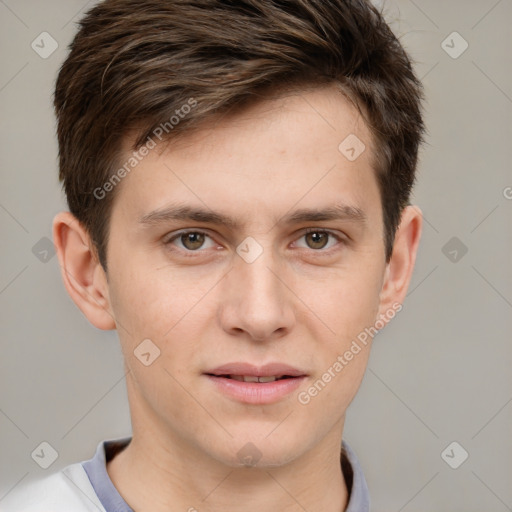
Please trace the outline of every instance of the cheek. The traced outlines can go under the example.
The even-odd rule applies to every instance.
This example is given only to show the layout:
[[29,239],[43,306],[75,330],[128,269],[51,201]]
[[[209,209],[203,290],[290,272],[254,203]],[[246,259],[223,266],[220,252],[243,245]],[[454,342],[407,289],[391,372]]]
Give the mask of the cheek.
[[[118,273],[112,287],[113,293],[114,313],[118,322],[122,327],[118,329],[123,353],[129,367],[135,374],[140,383],[145,382],[152,387],[151,378],[146,379],[146,368],[134,357],[134,353],[143,340],[148,339],[157,346],[156,352],[160,354],[151,366],[160,367],[159,380],[164,379],[166,384],[163,388],[174,388],[175,383],[165,370],[174,376],[181,382],[187,381],[196,370],[195,366],[198,352],[205,351],[211,355],[212,347],[200,347],[206,331],[215,321],[215,309],[211,302],[214,294],[208,291],[215,285],[214,275],[200,279],[189,274],[184,274],[167,267],[138,272]],[[153,390],[158,394],[158,389]]]
[[[197,342],[200,338],[201,329],[204,324],[201,313],[204,309],[201,300],[207,291],[184,279],[177,279],[178,273],[173,274],[168,268],[133,271],[137,265],[127,263],[124,269],[118,271],[112,285],[112,299],[116,319],[122,327],[118,330],[125,362],[132,374],[134,396],[143,397],[142,401],[150,405],[151,409],[166,417],[180,414],[183,419],[197,413],[190,397],[181,386],[190,387],[189,381],[195,370],[193,366],[194,356],[199,349]],[[150,363],[145,365],[142,355],[149,352]]]
[[379,296],[381,275],[378,269],[372,272],[367,268],[358,272],[341,275],[329,281],[329,285],[323,287],[323,292],[318,288],[312,303],[318,316],[324,321],[323,335],[319,336],[317,344],[318,374],[314,377],[313,388],[307,393],[320,409],[328,403],[338,404],[330,410],[335,417],[337,411],[344,411],[355,395],[360,385],[367,365],[373,336],[370,334],[377,318],[379,307]]
[[367,268],[359,272],[355,269],[335,275],[323,286],[316,288],[314,295],[310,300],[312,305],[312,310],[317,313],[331,333],[333,349],[340,350],[366,328],[372,326],[376,320],[379,308],[379,297],[381,281],[381,273],[377,270],[372,272]]
[[116,318],[122,323],[132,327],[128,331],[150,337],[161,338],[178,324],[200,301],[207,291],[207,285],[181,277],[179,270],[172,271],[170,267],[156,268],[150,268],[143,262],[126,262],[118,269],[111,285],[111,300]]

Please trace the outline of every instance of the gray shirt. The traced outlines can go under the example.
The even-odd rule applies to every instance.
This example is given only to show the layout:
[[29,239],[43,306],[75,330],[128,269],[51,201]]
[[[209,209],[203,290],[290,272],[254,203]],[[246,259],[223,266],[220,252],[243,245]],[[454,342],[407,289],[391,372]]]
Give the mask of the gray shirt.
[[[131,440],[131,436],[120,439],[103,441],[99,443],[95,454],[90,460],[81,463],[100,501],[107,512],[134,512],[123,499],[113,484],[106,470],[106,462],[111,460],[118,452],[123,450]],[[345,441],[342,441],[342,446],[340,459],[343,473],[349,493],[349,500],[345,512],[369,512],[370,499],[367,485],[360,465],[354,453]]]

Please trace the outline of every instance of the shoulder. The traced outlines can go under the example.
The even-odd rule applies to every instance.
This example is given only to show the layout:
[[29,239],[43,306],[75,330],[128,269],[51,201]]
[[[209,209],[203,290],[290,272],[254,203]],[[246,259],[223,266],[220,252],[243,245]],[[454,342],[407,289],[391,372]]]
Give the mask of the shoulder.
[[0,502],[0,512],[59,512],[106,512],[98,498],[81,463],[76,463],[68,466],[60,471],[26,484],[21,484],[10,491]]

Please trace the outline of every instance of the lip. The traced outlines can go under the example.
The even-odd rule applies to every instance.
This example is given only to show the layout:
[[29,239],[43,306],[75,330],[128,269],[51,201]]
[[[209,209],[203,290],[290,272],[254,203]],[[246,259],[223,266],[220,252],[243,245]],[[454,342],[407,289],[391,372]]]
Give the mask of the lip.
[[[259,367],[248,363],[236,362],[223,365],[204,373],[217,390],[235,401],[248,404],[270,404],[278,402],[297,389],[308,375],[303,371],[282,363],[270,363]],[[240,381],[223,377],[227,375],[238,375],[262,377],[286,375],[290,378],[268,382],[257,383]]]
[[287,375],[293,377],[307,376],[306,372],[283,363],[275,362],[266,364],[262,366],[256,366],[250,363],[238,362],[231,362],[206,372],[206,374],[221,375],[242,375],[264,377],[278,375]]

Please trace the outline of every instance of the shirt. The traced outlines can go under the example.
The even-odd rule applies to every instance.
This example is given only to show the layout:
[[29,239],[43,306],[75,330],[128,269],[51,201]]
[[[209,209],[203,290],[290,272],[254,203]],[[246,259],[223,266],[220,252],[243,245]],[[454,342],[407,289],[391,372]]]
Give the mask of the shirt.
[[[0,512],[133,512],[113,484],[107,472],[106,463],[129,444],[131,437],[101,441],[98,445],[94,456],[89,460],[69,465],[60,471],[15,489],[8,493],[0,502]],[[345,512],[369,512],[370,499],[367,485],[360,465],[354,453],[345,441],[342,441],[341,458],[341,466],[349,494],[348,502]]]

